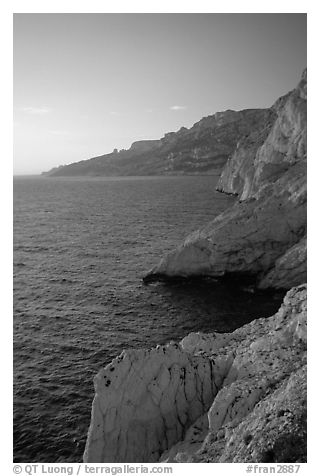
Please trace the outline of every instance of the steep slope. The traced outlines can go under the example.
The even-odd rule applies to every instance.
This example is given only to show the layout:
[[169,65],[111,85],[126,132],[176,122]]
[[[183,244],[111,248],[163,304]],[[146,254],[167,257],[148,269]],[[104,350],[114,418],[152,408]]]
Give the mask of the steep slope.
[[266,127],[253,131],[239,142],[236,149],[223,170],[217,186],[218,190],[239,195],[241,200],[256,196],[261,190],[263,186],[272,184],[293,164],[303,161],[306,157],[307,133],[307,74],[306,69],[302,75],[301,81],[295,90],[278,100],[272,108],[277,113],[277,118],[271,129],[269,123]]
[[209,224],[192,234],[174,251],[165,257],[143,278],[146,283],[158,280],[180,277],[201,276],[219,277],[229,275],[251,278],[260,287],[280,287],[288,289],[306,280],[306,210],[307,188],[306,169],[307,165],[306,148],[306,93],[307,85],[305,71],[296,89],[277,101],[273,108],[277,116],[272,126],[259,127],[240,142],[232,157],[226,165],[218,185],[219,190],[240,195],[241,201],[217,217]]
[[183,127],[177,132],[167,133],[161,140],[138,141],[133,143],[129,150],[116,151],[112,153],[53,169],[44,174],[50,176],[98,176],[175,174],[194,173],[206,173],[210,171],[219,174],[227,159],[233,152],[240,138],[251,131],[263,128],[272,123],[275,117],[274,111],[269,109],[249,109],[237,112],[229,110],[203,118],[189,129]]
[[306,284],[288,292],[279,311],[273,317],[258,319],[229,334],[190,334],[178,344],[172,343],[149,350],[135,350],[125,351],[99,372],[95,379],[95,396],[92,407],[92,417],[84,457],[84,462],[153,462],[157,461],[186,462],[301,462],[306,460]]

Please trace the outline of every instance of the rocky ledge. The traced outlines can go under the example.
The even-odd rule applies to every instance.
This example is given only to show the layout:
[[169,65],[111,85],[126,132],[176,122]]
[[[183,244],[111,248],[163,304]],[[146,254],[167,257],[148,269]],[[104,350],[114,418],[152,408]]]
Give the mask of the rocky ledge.
[[95,379],[95,395],[92,407],[92,416],[84,456],[84,462],[153,462],[157,461],[184,462],[306,462],[306,285],[300,285],[287,293],[279,310],[274,316],[255,320],[230,334],[213,334],[191,333],[179,343],[172,343],[149,350],[126,350],[98,373]]
[[218,189],[223,192],[237,194],[240,201],[201,229],[189,235],[180,246],[162,259],[144,278],[145,283],[182,277],[210,276],[214,277],[229,276],[249,277],[261,288],[273,287],[289,289],[306,280],[306,244],[307,158],[306,154],[307,130],[307,79],[305,70],[297,87],[285,96],[277,100],[272,109],[275,117],[272,124],[265,123],[242,138],[232,156],[225,166],[218,184]]

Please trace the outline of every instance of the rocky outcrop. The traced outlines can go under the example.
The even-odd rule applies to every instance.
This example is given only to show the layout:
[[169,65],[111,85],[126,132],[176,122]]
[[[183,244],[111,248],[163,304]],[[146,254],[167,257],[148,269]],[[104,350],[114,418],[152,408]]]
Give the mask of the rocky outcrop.
[[[189,236],[179,248],[166,256],[145,278],[146,282],[177,277],[204,276],[222,277],[228,275],[243,277],[251,277],[259,287],[290,288],[289,275],[287,283],[277,272],[279,260],[286,254],[288,259],[293,259],[286,267],[295,267],[294,254],[287,255],[287,251],[303,238],[306,232],[306,189],[305,176],[306,172],[302,164],[298,164],[291,168],[273,188],[272,194],[265,193],[259,199],[237,204],[220,215],[205,227]],[[304,276],[306,271],[306,261],[302,261],[298,264]],[[264,278],[273,271],[273,280],[268,280]]]
[[123,150],[53,169],[44,174],[50,176],[81,176],[85,175],[102,176],[178,174],[220,173],[227,159],[233,152],[239,139],[250,132],[264,127],[276,114],[270,109],[249,109],[241,111],[228,110],[203,118],[189,129],[183,127],[176,132],[167,133],[160,140],[144,140],[134,142],[128,150]]
[[278,313],[269,318],[258,319],[229,334],[190,334],[178,344],[172,343],[149,350],[135,350],[125,351],[98,374],[95,380],[95,396],[92,408],[92,417],[84,457],[84,462],[153,462],[157,461],[184,462],[290,462],[306,461],[306,450],[306,388],[305,366],[306,362],[306,285],[302,285],[288,292]]
[[239,462],[280,463],[298,463],[307,461],[307,431],[306,424],[307,392],[306,383],[307,379],[306,364],[299,369],[291,373],[277,388],[274,392],[267,388],[263,397],[255,407],[240,423],[233,421],[226,425],[217,433],[209,434],[199,453],[189,459],[193,462],[223,462],[235,463]]
[[91,425],[84,457],[85,462],[149,462],[158,461],[160,455],[183,437],[185,428],[189,426],[208,410],[213,399],[222,383],[224,377],[227,373],[231,362],[228,358],[220,358],[213,371],[212,361],[207,357],[198,355],[194,356],[183,351],[178,344],[173,343],[150,350],[135,350],[125,351],[98,374],[95,380],[95,398],[93,404]]
[[264,277],[261,281],[260,286],[262,288],[284,288],[298,285],[302,282],[305,282],[307,278],[307,271],[306,267],[307,259],[307,241],[305,236],[299,242],[287,250],[286,253],[276,260],[274,265],[271,270]]
[[264,186],[268,186],[277,181],[288,168],[295,163],[303,161],[306,157],[307,135],[307,78],[305,70],[296,89],[290,93],[276,101],[272,109],[276,115],[275,121],[271,120],[258,129],[253,131],[240,141],[235,151],[222,172],[217,188],[221,191],[237,194],[243,200],[259,195]]
[[254,131],[239,143],[236,151],[223,172],[218,189],[231,193],[238,193],[242,200],[216,218],[210,223],[192,234],[175,250],[161,260],[143,279],[146,283],[162,279],[182,277],[206,276],[219,277],[223,276],[246,277],[252,279],[258,287],[289,288],[293,285],[303,282],[306,278],[306,240],[302,240],[306,233],[306,202],[307,196],[306,163],[306,72],[296,89],[284,97],[279,99],[273,108],[277,115],[272,127],[269,122],[261,129]]

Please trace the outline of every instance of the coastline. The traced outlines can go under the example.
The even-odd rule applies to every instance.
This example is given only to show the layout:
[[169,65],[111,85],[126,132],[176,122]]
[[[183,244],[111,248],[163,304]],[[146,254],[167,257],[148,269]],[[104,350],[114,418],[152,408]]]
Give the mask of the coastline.
[[191,334],[180,342],[143,351],[125,351],[96,375],[91,421],[84,458],[84,462],[306,462],[306,263],[306,212],[307,190],[306,178],[307,102],[307,78],[305,70],[297,87],[274,103],[275,118],[265,131],[254,131],[239,142],[232,156],[223,169],[218,186],[219,191],[238,195],[238,201],[208,224],[187,236],[183,243],[164,257],[144,277],[145,283],[202,277],[221,279],[229,276],[252,281],[252,289],[284,289],[288,291],[278,312],[269,318],[256,320],[229,334]]

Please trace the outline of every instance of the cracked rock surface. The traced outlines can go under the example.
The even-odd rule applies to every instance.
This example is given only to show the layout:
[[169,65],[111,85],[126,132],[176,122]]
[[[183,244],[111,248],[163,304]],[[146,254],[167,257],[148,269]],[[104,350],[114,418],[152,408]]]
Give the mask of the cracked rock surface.
[[153,462],[158,461],[187,462],[284,462],[305,460],[306,338],[306,284],[288,291],[278,312],[270,318],[257,319],[229,334],[213,334],[191,333],[178,344],[172,343],[149,350],[133,350],[125,351],[99,372],[95,379],[95,395],[92,407],[92,417],[84,457],[84,462]]
[[148,462],[157,461],[160,455],[183,437],[186,429],[208,410],[214,397],[221,385],[223,377],[227,372],[231,362],[227,355],[213,364],[209,357],[184,352],[179,344],[173,343],[148,350],[126,350],[95,377],[95,395],[92,411],[92,417],[84,459],[87,462]]

